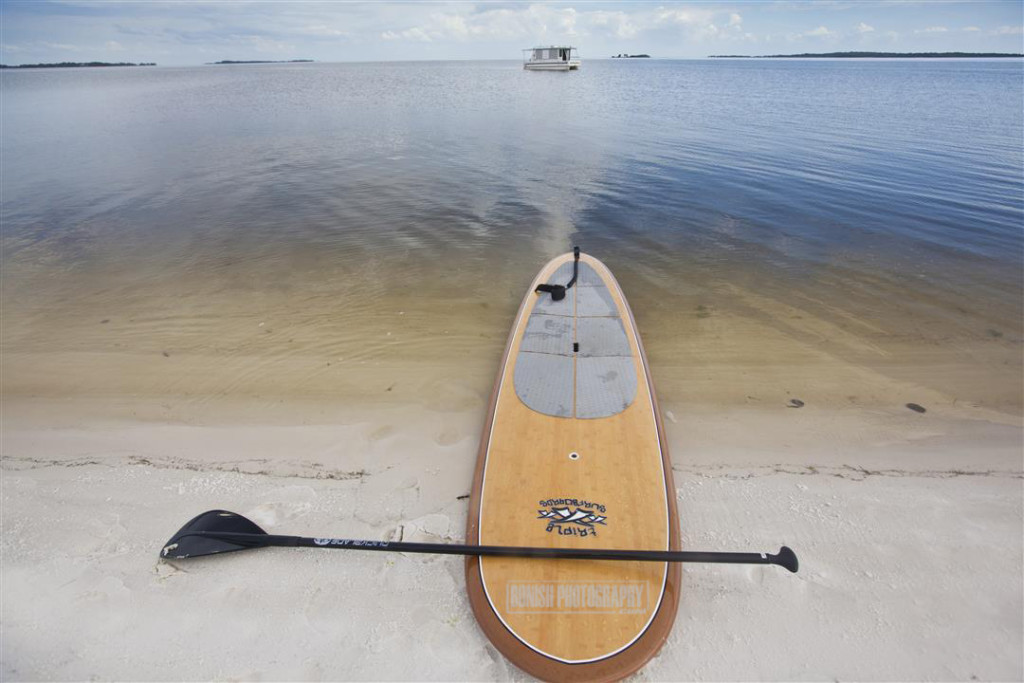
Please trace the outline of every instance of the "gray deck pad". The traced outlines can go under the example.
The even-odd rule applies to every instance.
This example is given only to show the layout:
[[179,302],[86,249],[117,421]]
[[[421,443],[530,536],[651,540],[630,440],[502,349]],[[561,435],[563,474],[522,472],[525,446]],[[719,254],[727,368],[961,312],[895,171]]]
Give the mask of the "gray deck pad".
[[567,355],[571,357],[573,340],[573,317],[548,315],[534,313],[528,320],[523,339],[520,347],[520,351]]
[[516,393],[523,403],[535,411],[558,417],[571,417],[573,408],[573,358],[565,355],[555,355],[521,351],[518,355],[514,375]]
[[[628,337],[611,293],[598,273],[589,265],[581,262],[576,284],[562,301],[554,302],[548,293],[535,294],[538,298],[527,321],[516,362],[514,381],[517,396],[530,409],[554,417],[598,418],[609,417],[623,411],[633,403],[637,389],[637,376]],[[561,265],[547,281],[553,284],[567,284],[572,277],[572,261]],[[573,350],[574,342],[579,344],[578,352]]]
[[631,358],[630,345],[620,318],[616,317],[590,318],[579,317],[576,321],[576,335],[579,345],[578,356],[589,357],[613,356]]
[[598,418],[612,416],[628,408],[635,396],[637,388],[636,383],[637,379],[632,357],[604,357],[584,358],[577,358],[576,374],[577,388],[575,412],[577,418]]
[[[535,304],[534,313],[572,317],[574,313],[574,297],[567,296],[560,301],[554,301],[549,295],[545,295]],[[566,282],[571,278],[571,274],[564,281],[552,280],[550,282],[559,283]]]
[[592,317],[611,316],[618,317],[618,312],[611,294],[605,286],[595,286],[581,285],[576,293],[576,315],[580,317]]

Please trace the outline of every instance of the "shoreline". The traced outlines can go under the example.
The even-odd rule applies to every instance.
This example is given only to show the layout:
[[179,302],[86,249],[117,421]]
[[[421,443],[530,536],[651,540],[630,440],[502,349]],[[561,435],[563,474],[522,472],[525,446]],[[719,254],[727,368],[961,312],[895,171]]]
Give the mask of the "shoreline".
[[[461,562],[434,556],[330,556],[284,549],[186,562],[161,562],[158,549],[184,522],[205,509],[233,509],[275,533],[452,542],[464,540],[468,498],[486,406],[520,286],[503,282],[492,306],[421,292],[422,306],[408,296],[383,296],[357,308],[358,298],[321,294],[296,303],[292,292],[230,297],[190,292],[186,289],[114,308],[109,301],[44,294],[42,306],[8,298],[3,332],[0,463],[3,523],[3,675],[13,679],[360,679],[529,680],[491,648],[470,612]],[[634,302],[659,398],[673,465],[684,548],[775,552],[781,544],[795,548],[803,567],[796,577],[764,568],[687,565],[677,622],[662,652],[639,673],[640,680],[1017,679],[1023,677],[1022,509],[1020,341],[1015,318],[1002,318],[1002,336],[984,334],[997,310],[951,328],[906,332],[825,300],[785,299],[752,287],[720,282],[709,293],[689,290]],[[643,292],[643,282],[633,279],[626,290]]]

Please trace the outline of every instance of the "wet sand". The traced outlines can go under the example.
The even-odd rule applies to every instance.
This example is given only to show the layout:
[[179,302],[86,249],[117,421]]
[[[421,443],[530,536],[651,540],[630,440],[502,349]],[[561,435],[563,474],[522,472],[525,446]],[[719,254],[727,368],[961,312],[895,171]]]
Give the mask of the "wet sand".
[[[288,402],[469,407],[489,392],[511,321],[534,269],[560,248],[541,250],[533,243],[489,246],[440,260],[413,258],[414,252],[380,254],[368,249],[338,253],[306,246],[278,254],[249,252],[253,245],[203,245],[194,250],[101,240],[82,254],[69,253],[69,246],[43,243],[20,248],[6,240],[2,305],[3,393],[10,398],[143,397],[166,399],[168,420],[197,420],[209,403],[246,401],[265,419],[295,420]],[[642,253],[638,257],[594,251],[612,267],[629,298],[646,345],[661,401],[695,407],[774,406],[796,397],[813,407],[894,409],[915,402],[934,412],[1018,422],[1024,402],[1024,331],[1017,274],[986,270],[986,280],[972,284],[961,277],[912,281],[889,278],[880,263],[873,271],[825,267],[811,274],[794,274],[756,262],[720,263]]]
[[[461,562],[455,559],[270,550],[191,562],[159,562],[156,551],[180,525],[205,508],[235,509],[276,532],[460,542],[485,405],[512,316],[529,276],[502,265],[492,275],[489,295],[432,276],[411,287],[416,271],[389,279],[390,266],[363,264],[359,274],[322,273],[282,288],[253,284],[254,271],[232,286],[221,276],[117,281],[115,267],[52,284],[23,270],[7,271],[3,302],[3,672],[9,679],[345,679],[520,680],[525,677],[497,655],[475,625],[465,596]],[[687,566],[678,622],[662,653],[637,676],[640,680],[861,679],[1017,680],[1022,676],[1021,338],[1018,318],[1003,311],[931,317],[925,326],[911,315],[863,316],[857,297],[822,299],[813,288],[780,291],[741,274],[720,276],[694,287],[628,266],[620,276],[646,343],[668,430],[686,548],[771,551],[786,543],[799,552],[803,569],[795,578],[773,568]],[[480,282],[485,268],[479,262],[460,274],[459,281]]]

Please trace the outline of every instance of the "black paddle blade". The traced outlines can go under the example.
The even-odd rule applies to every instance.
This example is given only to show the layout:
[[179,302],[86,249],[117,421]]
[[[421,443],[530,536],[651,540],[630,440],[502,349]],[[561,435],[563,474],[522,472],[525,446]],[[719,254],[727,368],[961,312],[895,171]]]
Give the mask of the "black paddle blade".
[[250,520],[238,514],[222,510],[212,510],[198,515],[181,528],[165,545],[161,552],[161,557],[169,559],[180,559],[229,552],[264,546],[257,541],[243,543],[202,535],[202,532],[223,532],[266,535],[264,530]]
[[786,546],[782,546],[778,554],[769,556],[773,558],[773,563],[783,567],[793,573],[798,573],[799,565],[798,559],[794,551]]

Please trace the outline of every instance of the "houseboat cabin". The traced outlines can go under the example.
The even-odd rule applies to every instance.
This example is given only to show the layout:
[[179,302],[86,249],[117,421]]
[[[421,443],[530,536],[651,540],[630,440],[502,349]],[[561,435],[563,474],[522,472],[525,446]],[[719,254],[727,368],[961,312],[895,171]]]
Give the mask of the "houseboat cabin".
[[538,47],[524,50],[524,69],[531,70],[551,70],[562,71],[575,70],[580,67],[581,62],[576,48],[567,46],[551,46],[547,47]]

